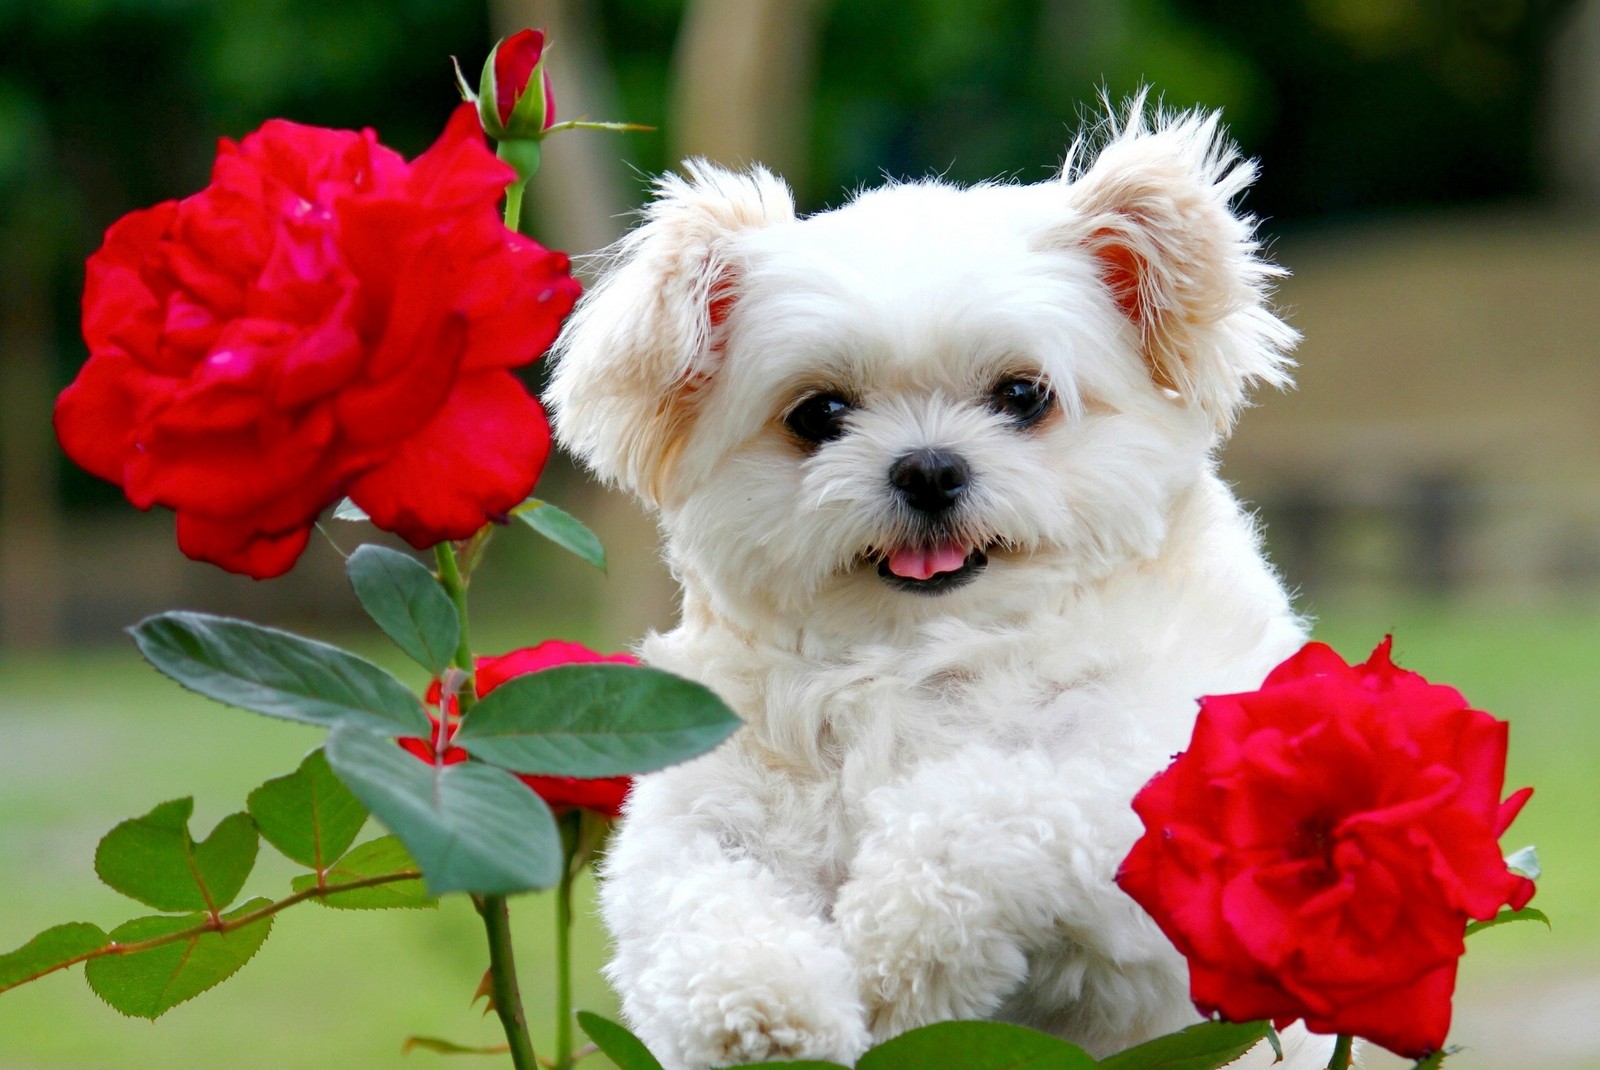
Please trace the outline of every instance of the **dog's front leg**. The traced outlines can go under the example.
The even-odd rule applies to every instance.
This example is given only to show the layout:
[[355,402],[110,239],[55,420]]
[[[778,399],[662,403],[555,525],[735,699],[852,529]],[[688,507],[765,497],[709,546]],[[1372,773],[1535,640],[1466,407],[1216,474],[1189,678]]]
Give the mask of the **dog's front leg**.
[[874,1034],[880,1039],[935,1020],[993,1016],[1017,992],[1037,959],[1073,962],[1069,998],[1091,1004],[1110,993],[1094,991],[1096,968],[1144,972],[1145,984],[1118,983],[1114,1006],[1062,1008],[1069,1016],[1101,1019],[1090,1032],[1108,1040],[1173,1014],[1193,1018],[1181,996],[1181,963],[1144,916],[1111,882],[1118,861],[1137,834],[1137,818],[1099,772],[1068,768],[1040,753],[975,748],[922,768],[905,780],[877,790],[866,799],[869,824],[836,905],[835,916],[854,965]]
[[852,968],[835,927],[823,919],[821,902],[728,842],[734,822],[718,820],[712,794],[674,791],[670,772],[638,781],[626,819],[606,855],[600,894],[602,913],[614,939],[614,955],[606,974],[621,995],[625,1019],[670,1070],[689,1070],[774,1059],[831,1059],[851,1065],[870,1040]]

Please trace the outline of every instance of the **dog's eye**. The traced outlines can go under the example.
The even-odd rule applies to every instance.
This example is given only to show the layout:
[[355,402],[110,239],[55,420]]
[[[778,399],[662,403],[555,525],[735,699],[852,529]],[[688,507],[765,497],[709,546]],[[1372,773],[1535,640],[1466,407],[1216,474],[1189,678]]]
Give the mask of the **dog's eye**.
[[844,419],[852,407],[847,401],[837,394],[823,393],[810,396],[793,408],[783,419],[790,431],[805,442],[818,444],[838,438],[844,433]]
[[1021,426],[1030,426],[1043,417],[1051,408],[1053,396],[1048,386],[1040,380],[1020,377],[1002,379],[994,388],[991,395],[992,404],[996,411],[1008,416]]

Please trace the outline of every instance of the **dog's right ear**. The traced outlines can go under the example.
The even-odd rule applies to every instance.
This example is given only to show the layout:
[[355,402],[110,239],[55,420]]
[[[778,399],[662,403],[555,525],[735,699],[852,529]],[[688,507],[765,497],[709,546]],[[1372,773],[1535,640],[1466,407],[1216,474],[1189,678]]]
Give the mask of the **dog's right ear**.
[[554,346],[555,367],[546,398],[552,404],[556,433],[565,447],[586,462],[600,478],[630,490],[651,505],[658,504],[679,443],[693,421],[697,395],[716,373],[722,357],[722,324],[738,300],[740,267],[731,247],[739,232],[794,219],[793,197],[784,182],[759,166],[738,174],[696,159],[686,164],[688,179],[668,174],[657,181],[655,198],[643,211],[643,223],[608,249],[600,280],[582,300]]

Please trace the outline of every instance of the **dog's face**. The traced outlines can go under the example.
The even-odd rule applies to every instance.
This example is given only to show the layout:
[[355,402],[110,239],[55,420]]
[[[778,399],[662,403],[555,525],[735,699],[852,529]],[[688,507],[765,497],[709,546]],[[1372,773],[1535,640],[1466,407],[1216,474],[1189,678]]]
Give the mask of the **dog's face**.
[[1265,309],[1265,283],[1275,271],[1256,258],[1250,227],[1228,207],[1251,174],[1218,147],[1213,121],[1185,117],[1149,131],[1132,121],[1080,176],[1058,182],[959,189],[936,183],[890,186],[864,194],[839,210],[796,221],[786,189],[762,171],[743,176],[696,166],[692,181],[666,180],[642,227],[622,241],[614,264],[567,328],[551,393],[561,438],[603,476],[627,485],[659,509],[674,567],[718,610],[755,627],[781,622],[841,636],[875,635],[940,614],[981,617],[1021,612],[1071,585],[1094,582],[1124,562],[1157,553],[1172,499],[1206,471],[1210,451],[1256,377],[1279,381],[1291,333]]

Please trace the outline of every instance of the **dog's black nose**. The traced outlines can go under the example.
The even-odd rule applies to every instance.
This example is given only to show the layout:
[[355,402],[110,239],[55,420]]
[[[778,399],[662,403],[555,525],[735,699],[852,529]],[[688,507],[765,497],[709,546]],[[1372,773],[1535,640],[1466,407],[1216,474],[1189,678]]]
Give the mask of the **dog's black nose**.
[[911,507],[927,514],[937,514],[954,506],[967,488],[970,478],[970,468],[960,456],[945,450],[925,448],[904,455],[890,467],[889,480]]

